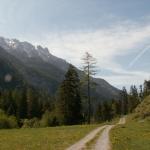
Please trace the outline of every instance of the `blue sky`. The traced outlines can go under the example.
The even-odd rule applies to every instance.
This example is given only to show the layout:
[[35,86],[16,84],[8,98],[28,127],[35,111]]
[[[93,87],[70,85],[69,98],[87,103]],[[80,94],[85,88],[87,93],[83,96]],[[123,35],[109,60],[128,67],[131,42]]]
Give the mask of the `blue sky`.
[[148,0],[56,0],[23,0],[25,1],[17,0],[0,0],[0,36],[11,38],[15,38],[31,42],[34,44],[40,44],[49,48],[51,53],[59,57],[63,58],[81,68],[81,58],[85,51],[89,51],[97,59],[99,71],[96,77],[102,77],[114,85],[120,88],[124,85],[128,87],[132,84],[140,85],[145,79],[150,79],[150,58],[149,60],[150,52],[150,1]]

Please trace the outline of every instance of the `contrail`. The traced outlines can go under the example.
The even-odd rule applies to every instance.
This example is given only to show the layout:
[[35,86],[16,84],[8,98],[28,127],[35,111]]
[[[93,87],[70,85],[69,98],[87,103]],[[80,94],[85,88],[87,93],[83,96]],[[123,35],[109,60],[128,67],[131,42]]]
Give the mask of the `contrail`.
[[133,66],[138,60],[139,59],[147,52],[148,49],[149,51],[150,45],[148,46],[141,51],[133,60],[134,61],[131,61],[128,67],[129,70],[131,67],[133,67]]

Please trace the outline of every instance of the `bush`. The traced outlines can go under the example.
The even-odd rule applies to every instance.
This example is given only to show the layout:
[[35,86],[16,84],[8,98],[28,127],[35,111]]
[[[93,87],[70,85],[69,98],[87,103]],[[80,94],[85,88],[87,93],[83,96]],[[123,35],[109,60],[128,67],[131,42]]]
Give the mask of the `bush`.
[[0,110],[0,129],[4,129],[17,128],[18,126],[17,120],[15,116],[7,116],[3,110]]
[[23,120],[23,124],[22,128],[39,128],[40,127],[40,123],[38,119],[39,118],[34,118],[30,119],[25,119]]
[[41,127],[44,127],[55,126],[59,125],[57,118],[54,112],[52,112],[46,111],[43,115],[41,120],[40,123]]

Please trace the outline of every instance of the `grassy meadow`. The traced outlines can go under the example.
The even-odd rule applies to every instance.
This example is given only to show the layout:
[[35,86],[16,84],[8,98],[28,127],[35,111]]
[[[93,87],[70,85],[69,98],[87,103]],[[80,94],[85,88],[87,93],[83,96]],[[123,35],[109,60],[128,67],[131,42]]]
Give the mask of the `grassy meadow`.
[[48,150],[62,150],[66,148],[83,137],[89,132],[100,125],[79,125],[77,126],[70,126],[58,127],[40,128],[36,128],[28,129],[30,128],[22,129],[14,129],[4,130],[0,130],[0,149],[3,150]]
[[112,150],[150,150],[150,120],[140,120],[142,121],[136,120],[128,119],[126,124],[124,125],[119,125],[117,126],[113,129],[112,130],[110,134],[112,145]]

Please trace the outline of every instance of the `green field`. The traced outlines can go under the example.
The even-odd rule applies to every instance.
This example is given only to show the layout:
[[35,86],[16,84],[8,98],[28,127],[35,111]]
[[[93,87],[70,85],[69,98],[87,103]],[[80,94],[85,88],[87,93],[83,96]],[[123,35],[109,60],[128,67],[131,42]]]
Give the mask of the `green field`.
[[81,126],[77,126],[57,127],[44,128],[24,129],[16,129],[4,130],[0,130],[0,149],[3,150],[62,150],[66,148],[83,137],[89,132],[93,129],[101,125],[79,125]]
[[125,125],[121,125],[117,126],[112,130],[110,135],[111,137],[112,146],[113,150],[150,150],[150,121],[147,120],[143,121],[137,121],[129,119]]

